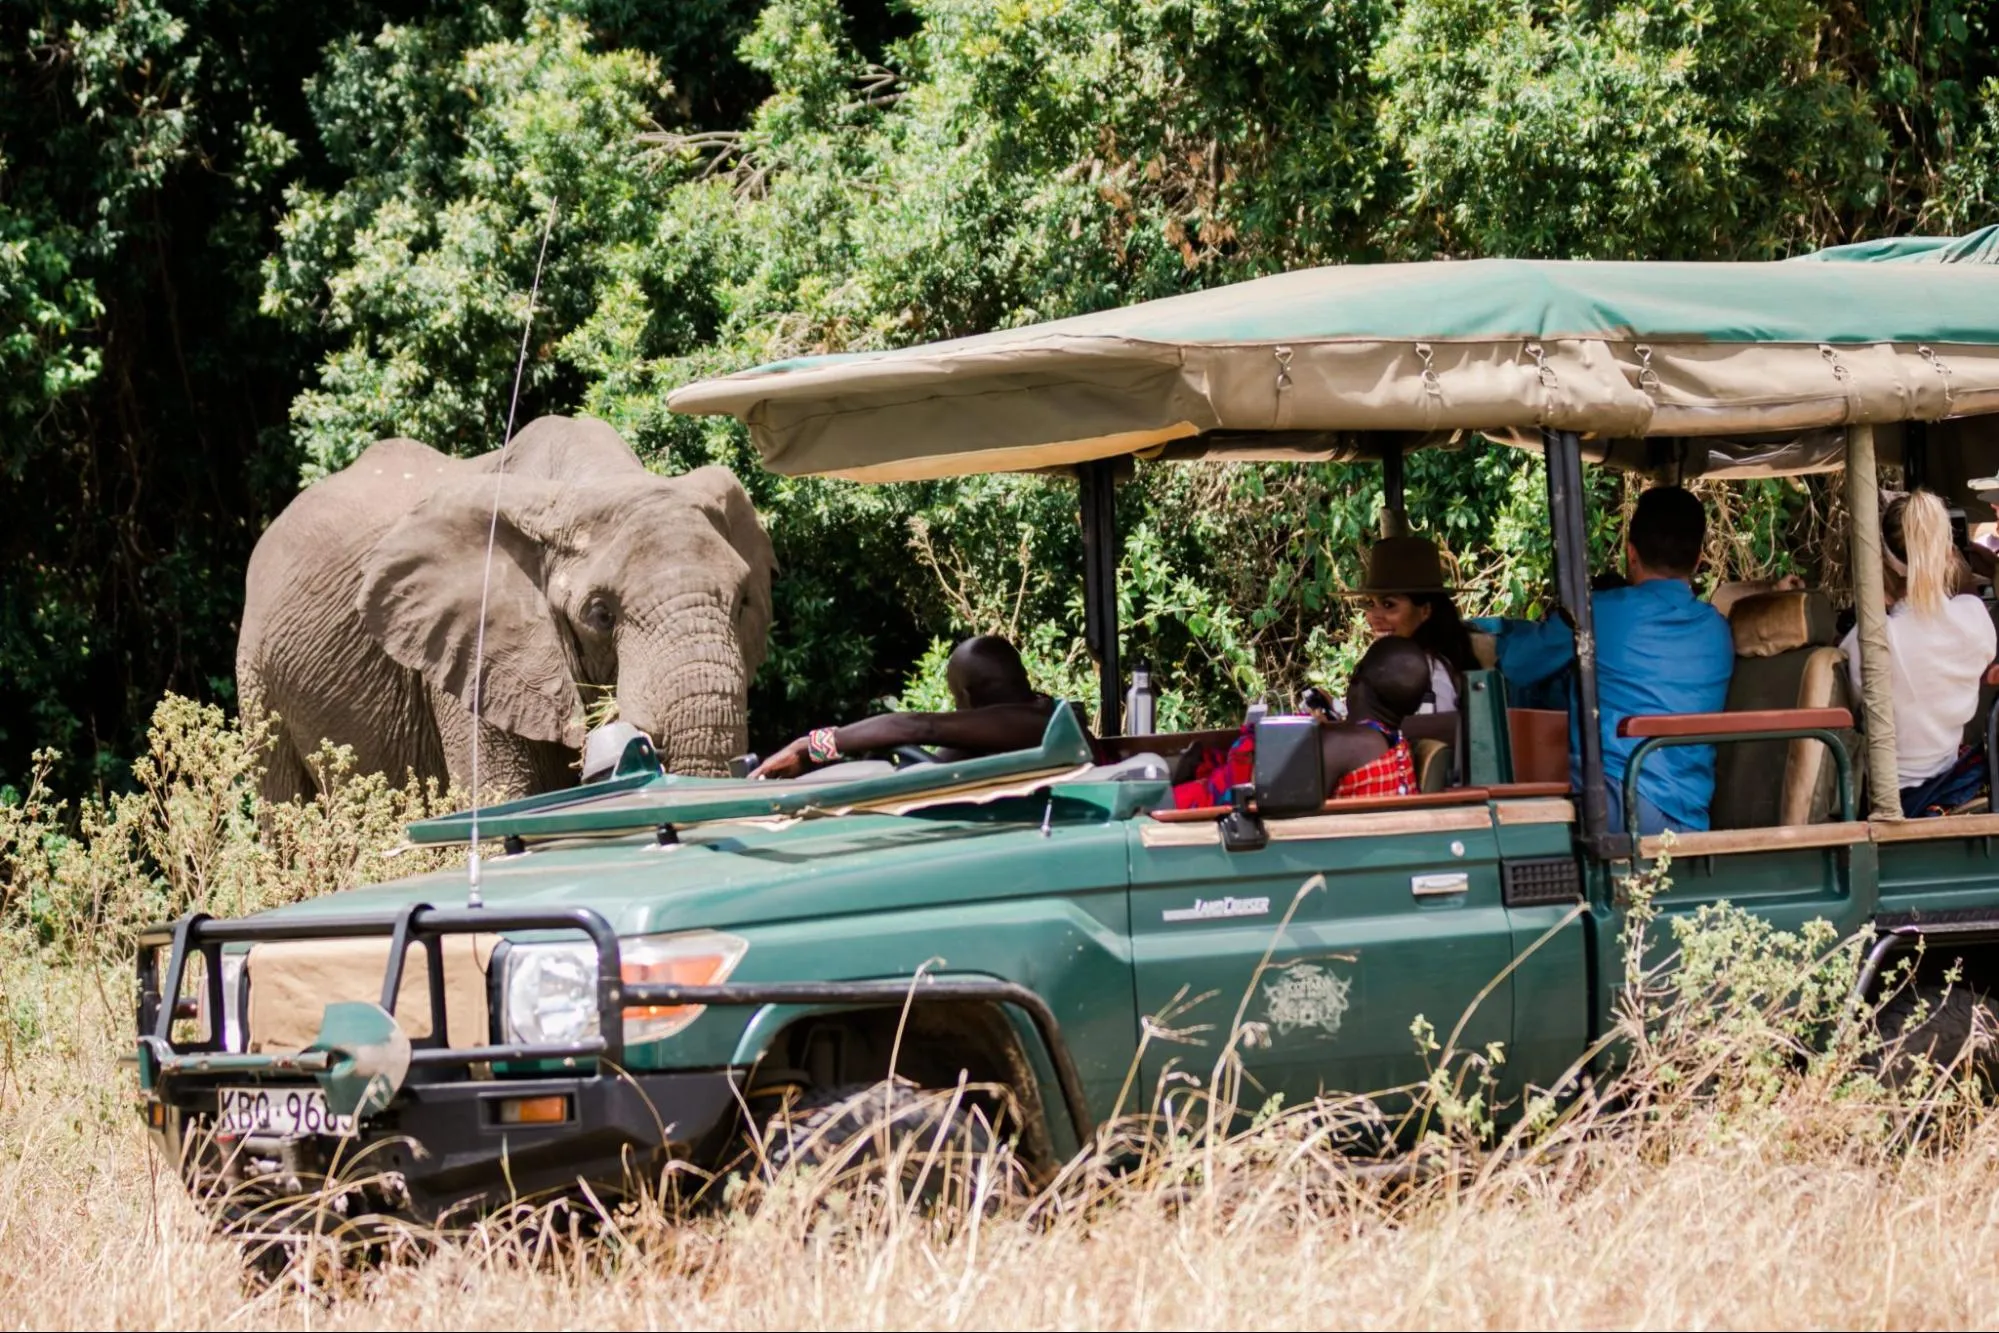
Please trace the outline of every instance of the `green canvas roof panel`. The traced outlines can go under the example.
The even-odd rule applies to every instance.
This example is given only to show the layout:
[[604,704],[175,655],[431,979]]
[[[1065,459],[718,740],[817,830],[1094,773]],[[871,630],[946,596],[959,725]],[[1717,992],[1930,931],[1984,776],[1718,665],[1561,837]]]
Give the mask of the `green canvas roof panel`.
[[1828,248],[1798,257],[1798,262],[1891,262],[1957,264],[1999,264],[1999,225],[1982,228],[1963,237],[1918,237],[1884,238]]
[[1999,269],[1981,260],[1999,243],[1982,234],[1815,258],[1909,262],[1634,263],[1501,260],[1339,266],[1296,272],[1057,321],[898,350],[788,360],[681,388],[668,401],[677,412],[734,414],[748,423],[767,467],[779,472],[890,480],[1063,466],[1116,455],[1157,456],[1178,442],[1200,439],[1297,440],[1346,432],[1570,429],[1601,438],[1743,435],[1999,411]]

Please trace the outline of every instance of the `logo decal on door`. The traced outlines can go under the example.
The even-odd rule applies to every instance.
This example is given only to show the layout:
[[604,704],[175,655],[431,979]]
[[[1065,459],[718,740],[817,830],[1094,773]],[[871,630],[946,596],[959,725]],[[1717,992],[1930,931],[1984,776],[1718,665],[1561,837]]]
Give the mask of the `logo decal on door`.
[[1193,921],[1267,915],[1270,910],[1270,899],[1266,897],[1245,898],[1225,897],[1212,900],[1197,899],[1192,907],[1166,910],[1162,913],[1162,919],[1167,922]]
[[1313,1027],[1326,1037],[1337,1036],[1350,1003],[1351,979],[1339,976],[1324,968],[1300,964],[1287,969],[1281,977],[1264,985],[1267,1021],[1279,1036]]

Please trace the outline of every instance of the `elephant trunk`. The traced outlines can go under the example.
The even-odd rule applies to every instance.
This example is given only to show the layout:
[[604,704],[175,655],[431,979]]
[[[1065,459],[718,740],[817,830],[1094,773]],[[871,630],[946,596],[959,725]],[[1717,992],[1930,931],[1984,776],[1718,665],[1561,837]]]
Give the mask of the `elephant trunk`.
[[657,668],[634,671],[624,663],[617,693],[619,716],[644,730],[654,741],[669,772],[698,776],[727,776],[727,761],[747,749],[747,680],[742,654],[733,634],[725,627],[703,627],[703,632],[676,634],[664,647]]

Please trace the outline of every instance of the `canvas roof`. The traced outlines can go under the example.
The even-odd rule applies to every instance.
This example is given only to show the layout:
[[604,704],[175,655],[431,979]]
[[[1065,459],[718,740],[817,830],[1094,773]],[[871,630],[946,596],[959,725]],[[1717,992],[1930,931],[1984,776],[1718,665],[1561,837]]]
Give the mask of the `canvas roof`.
[[884,481],[1059,467],[1106,457],[1354,457],[1376,452],[1384,438],[1419,444],[1474,430],[1530,444],[1544,427],[1582,432],[1597,457],[1635,467],[1662,442],[1703,442],[1687,470],[1754,476],[1838,466],[1839,427],[1999,413],[1999,245],[1991,229],[1966,238],[1905,238],[1768,263],[1670,263],[1489,260],[1329,267],[1295,272],[1073,318],[897,350],[793,359],[686,386],[669,397],[674,411],[741,417],[770,470]]

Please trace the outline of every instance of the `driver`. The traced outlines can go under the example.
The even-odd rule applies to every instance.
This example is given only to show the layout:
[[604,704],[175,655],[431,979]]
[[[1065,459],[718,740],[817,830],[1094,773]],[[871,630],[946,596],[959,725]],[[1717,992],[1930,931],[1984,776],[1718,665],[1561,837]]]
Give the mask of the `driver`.
[[940,762],[1033,748],[1040,745],[1055,702],[1032,688],[1018,650],[1004,637],[982,634],[959,643],[948,659],[946,677],[956,712],[896,712],[877,715],[844,726],[818,728],[788,744],[752,771],[751,778],[794,777],[810,764],[828,764],[854,754],[910,746],[936,746]]

